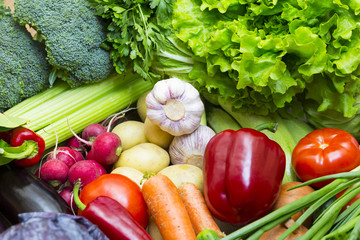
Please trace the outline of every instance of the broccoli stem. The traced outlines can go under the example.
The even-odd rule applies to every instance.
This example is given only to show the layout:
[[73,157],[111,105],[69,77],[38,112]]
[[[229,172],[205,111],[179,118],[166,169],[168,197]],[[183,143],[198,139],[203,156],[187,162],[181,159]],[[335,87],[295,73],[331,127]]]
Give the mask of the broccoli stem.
[[[105,80],[96,84],[86,85],[76,88],[71,88],[60,91],[55,91],[59,88],[63,88],[62,84],[56,84],[51,88],[40,94],[32,97],[28,99],[26,104],[20,104],[20,106],[15,106],[4,113],[5,114],[26,119],[29,122],[24,126],[34,131],[44,139],[47,149],[55,146],[56,142],[61,142],[73,136],[69,128],[69,124],[74,133],[78,133],[89,124],[99,122],[111,115],[129,106],[139,98],[141,94],[151,89],[153,85],[151,81],[146,81],[137,74],[129,74],[125,73],[120,75],[116,74],[112,75]],[[47,96],[47,100],[42,100],[41,95]]]

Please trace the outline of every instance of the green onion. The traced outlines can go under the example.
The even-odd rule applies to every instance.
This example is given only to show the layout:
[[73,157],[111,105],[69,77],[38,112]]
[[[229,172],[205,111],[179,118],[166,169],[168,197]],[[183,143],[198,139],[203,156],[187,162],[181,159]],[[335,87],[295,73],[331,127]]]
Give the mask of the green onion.
[[153,87],[153,82],[146,81],[137,74],[123,74],[114,74],[104,81],[94,84],[86,85],[76,88],[70,88],[62,82],[57,83],[51,88],[41,93],[30,98],[8,110],[3,114],[11,116],[18,117],[28,120],[26,127],[34,131],[44,139],[47,149],[55,146],[56,141],[61,142],[73,136],[69,128],[69,124],[74,133],[78,133],[89,124],[99,122],[107,118],[107,117],[128,107],[138,99],[140,95],[149,90]]
[[333,236],[339,234],[345,234],[342,229],[354,229],[352,232],[352,237],[357,237],[360,232],[360,223],[355,223],[353,219],[357,218],[360,212],[356,205],[348,210],[340,214],[343,207],[360,192],[360,185],[356,184],[360,182],[360,166],[350,172],[340,173],[317,178],[294,187],[289,190],[313,183],[336,178],[336,179],[327,185],[303,197],[280,208],[257,220],[237,230],[223,238],[222,240],[231,240],[247,238],[248,239],[258,239],[265,230],[269,230],[272,226],[286,220],[295,213],[305,209],[307,210],[276,240],[283,240],[299,227],[312,213],[330,199],[346,189],[342,196],[335,200],[315,221],[306,233],[298,239],[304,240],[311,239],[313,240],[328,239],[327,236]]

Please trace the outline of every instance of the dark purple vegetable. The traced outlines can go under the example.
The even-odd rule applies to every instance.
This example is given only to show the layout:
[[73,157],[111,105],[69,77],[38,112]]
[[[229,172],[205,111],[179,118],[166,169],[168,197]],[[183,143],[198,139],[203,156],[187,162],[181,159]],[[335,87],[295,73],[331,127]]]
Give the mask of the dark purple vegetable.
[[0,233],[1,233],[11,226],[12,225],[8,219],[1,213],[0,214]]
[[47,240],[97,240],[109,240],[101,231],[98,227],[83,217],[60,213],[31,212],[33,213],[28,213],[18,214],[22,222],[7,229],[7,230],[0,234],[0,239],[5,240],[40,240],[38,239]]
[[64,200],[50,185],[39,179],[33,174],[23,168],[17,167],[12,164],[8,164],[0,167],[0,210],[9,221],[13,224],[19,223],[18,214],[28,212],[46,212],[69,213],[72,211]]

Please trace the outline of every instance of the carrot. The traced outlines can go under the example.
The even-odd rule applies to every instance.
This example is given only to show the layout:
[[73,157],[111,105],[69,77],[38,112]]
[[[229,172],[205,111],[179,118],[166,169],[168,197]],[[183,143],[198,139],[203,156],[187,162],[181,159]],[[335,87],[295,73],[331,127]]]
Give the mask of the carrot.
[[164,240],[196,240],[196,235],[191,223],[189,216],[183,203],[177,188],[173,182],[165,175],[158,174],[151,177],[143,184],[142,189],[143,196],[150,212]]
[[206,229],[210,229],[215,231],[220,237],[224,237],[225,235],[220,229],[215,221],[206,204],[203,196],[200,190],[197,186],[192,183],[185,183],[179,187],[179,192],[182,200],[188,213],[196,234],[198,234],[202,231]]

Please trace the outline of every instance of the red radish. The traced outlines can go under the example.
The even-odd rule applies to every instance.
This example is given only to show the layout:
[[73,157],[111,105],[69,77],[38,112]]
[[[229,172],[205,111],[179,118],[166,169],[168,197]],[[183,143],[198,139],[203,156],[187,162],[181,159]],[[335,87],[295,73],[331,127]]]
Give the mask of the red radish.
[[106,174],[106,171],[102,165],[97,162],[93,160],[81,160],[83,161],[76,162],[69,170],[68,179],[71,184],[74,185],[79,178],[81,179],[81,187],[85,186],[88,183],[94,180],[98,177],[104,174]]
[[39,178],[43,179],[44,181],[48,183],[55,188],[66,182],[68,178],[69,167],[62,161],[55,159],[51,159],[47,161],[39,168],[38,173]]
[[82,153],[78,151],[73,149],[74,151],[73,152],[74,154],[74,158],[75,162],[82,161],[80,160],[85,160],[85,159]]
[[96,137],[92,143],[92,147],[91,149],[93,158],[102,165],[107,166],[114,164],[118,159],[120,155],[122,150],[120,137],[116,134],[111,132],[105,132]]
[[97,136],[103,133],[107,132],[107,128],[100,124],[96,123],[92,124],[91,124],[85,127],[82,132],[82,137],[84,140],[92,142]]
[[63,147],[58,147],[55,151],[55,155],[54,157],[54,152],[52,152],[47,156],[47,160],[54,159],[55,159],[59,160],[63,162],[70,168],[75,162],[75,150],[71,149],[70,147],[62,146]]
[[93,160],[94,158],[94,157],[91,150],[89,151],[88,152],[86,156],[86,159],[89,160]]
[[77,137],[73,136],[74,137],[69,138],[66,143],[66,146],[71,148],[77,151],[81,152],[85,151],[85,148],[81,142]]
[[66,186],[60,191],[59,195],[64,199],[74,212],[78,212],[77,211],[78,208],[73,199],[73,188],[70,186]]

